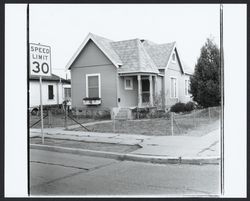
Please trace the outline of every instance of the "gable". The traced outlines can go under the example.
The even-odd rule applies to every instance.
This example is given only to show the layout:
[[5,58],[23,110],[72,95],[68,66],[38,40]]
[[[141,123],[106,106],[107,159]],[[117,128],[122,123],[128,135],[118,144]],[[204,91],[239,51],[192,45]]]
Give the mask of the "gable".
[[71,66],[74,67],[94,66],[103,65],[108,65],[112,64],[112,63],[102,51],[98,48],[94,42],[90,39],[85,46],[81,51]]
[[[152,44],[152,41],[150,44],[146,41],[147,42],[143,42],[143,45],[147,52],[154,62],[157,67],[161,69],[161,68],[165,68],[167,65],[172,51],[175,46],[175,42],[163,44]],[[150,45],[151,44],[153,45]]]
[[[171,70],[181,72],[179,73],[183,73],[183,72],[180,61],[178,55],[177,51],[175,50],[177,49],[175,49],[172,54],[171,54],[169,60],[170,58],[169,64],[168,62],[167,70]],[[176,62],[173,62],[172,59],[172,55],[174,52],[176,55]]]

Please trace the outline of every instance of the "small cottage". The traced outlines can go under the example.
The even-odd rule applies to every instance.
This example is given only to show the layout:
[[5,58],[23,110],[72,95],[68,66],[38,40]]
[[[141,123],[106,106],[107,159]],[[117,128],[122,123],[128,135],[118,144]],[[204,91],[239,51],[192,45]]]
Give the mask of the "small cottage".
[[89,33],[83,42],[67,64],[66,69],[71,71],[72,107],[76,114],[81,114],[85,115],[89,114],[100,115],[106,113],[118,113],[121,108],[129,110],[136,107],[140,108],[147,107],[160,107],[166,109],[178,102],[187,102],[191,100],[191,96],[189,93],[189,79],[193,72],[184,67],[181,60],[176,46],[176,42],[162,44],[158,44],[144,39],[135,39],[119,41],[114,41]]
[[[54,74],[50,75],[52,76],[43,76],[42,79],[42,100],[44,107],[50,107],[57,106],[61,105],[64,100],[71,100],[71,89],[70,80],[67,80],[60,77]],[[32,113],[36,113],[38,111],[40,104],[40,87],[39,76],[31,75],[30,76],[29,80],[30,94],[30,100],[29,98],[30,109]]]

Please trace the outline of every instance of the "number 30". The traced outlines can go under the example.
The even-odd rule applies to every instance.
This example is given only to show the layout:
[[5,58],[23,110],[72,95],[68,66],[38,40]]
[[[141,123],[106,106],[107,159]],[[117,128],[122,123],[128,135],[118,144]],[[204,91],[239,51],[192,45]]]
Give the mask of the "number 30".
[[[42,72],[46,74],[49,72],[49,67],[47,63],[42,63],[41,68]],[[36,62],[31,63],[34,64],[35,64],[35,69],[32,69],[33,72],[38,73],[40,72],[40,64],[39,63],[35,61]]]

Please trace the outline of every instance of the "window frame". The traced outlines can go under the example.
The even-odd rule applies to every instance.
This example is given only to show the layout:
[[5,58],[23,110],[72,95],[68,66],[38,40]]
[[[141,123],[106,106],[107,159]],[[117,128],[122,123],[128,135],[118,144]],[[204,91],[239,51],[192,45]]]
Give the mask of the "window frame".
[[[133,78],[129,77],[125,77],[127,78],[124,78],[124,86],[125,90],[133,90]],[[129,80],[131,84],[131,86],[129,87],[127,87],[126,81]]]
[[99,97],[97,98],[101,98],[101,77],[100,73],[96,73],[98,74],[86,74],[86,97],[89,98],[89,92],[88,83],[88,79],[89,77],[93,77],[97,76],[98,78],[98,93]]
[[[173,99],[178,99],[178,86],[177,77],[171,76],[170,77],[170,98]],[[171,83],[172,79],[175,79],[175,92],[176,96],[174,97],[172,97],[172,86],[171,88],[172,81]]]
[[[173,52],[171,57],[171,61],[174,63],[176,63],[177,57],[176,53],[174,52]],[[175,59],[174,61],[173,59],[173,54]]]
[[[63,88],[64,90],[64,99],[71,98],[71,87],[65,87]],[[69,95],[70,93],[70,96],[65,96],[68,95]],[[67,94],[66,95],[66,93],[67,93]]]
[[[52,84],[48,84],[48,100],[54,100],[54,85]],[[50,86],[52,86],[52,98],[50,98]]]

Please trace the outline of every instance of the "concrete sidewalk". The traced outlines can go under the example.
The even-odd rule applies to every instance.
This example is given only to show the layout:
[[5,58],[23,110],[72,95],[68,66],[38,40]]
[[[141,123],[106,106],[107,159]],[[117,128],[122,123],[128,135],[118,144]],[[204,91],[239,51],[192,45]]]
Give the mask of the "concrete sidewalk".
[[[153,136],[139,135],[129,134],[107,133],[88,132],[78,131],[72,131],[64,130],[64,128],[45,128],[44,131],[45,137],[60,139],[78,140],[88,142],[110,143],[128,145],[139,145],[141,148],[123,156],[119,155],[120,158],[129,158],[127,157],[143,160],[155,161],[155,159],[159,160],[172,159],[195,159],[199,160],[210,159],[220,159],[220,130],[218,129],[215,130],[206,135],[200,137],[188,136]],[[41,136],[41,129],[30,129],[30,137]],[[107,156],[119,156],[115,153],[103,153]],[[86,149],[84,153],[88,153],[95,154]],[[62,150],[62,148],[58,147],[58,150]],[[81,152],[81,150],[77,150],[77,152]],[[97,150],[96,153],[101,154]],[[32,145],[33,149],[35,146]],[[40,147],[44,145],[39,145]]]

